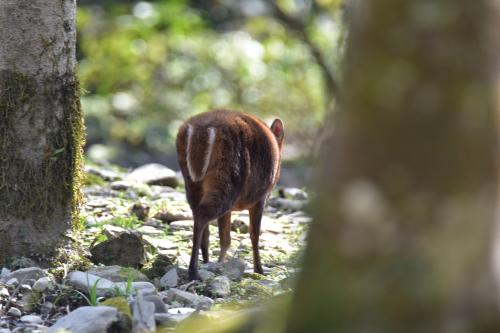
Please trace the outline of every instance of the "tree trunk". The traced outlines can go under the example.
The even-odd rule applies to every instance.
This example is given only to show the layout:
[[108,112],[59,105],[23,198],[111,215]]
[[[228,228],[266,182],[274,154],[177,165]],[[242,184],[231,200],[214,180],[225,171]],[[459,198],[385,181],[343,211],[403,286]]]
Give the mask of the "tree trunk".
[[80,199],[79,189],[80,171],[82,157],[83,121],[79,103],[78,86],[75,76],[75,44],[76,38],[75,23],[76,5],[75,0],[0,0],[0,263],[14,256],[27,256],[42,260],[48,258],[55,250],[71,227],[77,212],[77,206]]
[[333,139],[325,147],[326,160],[315,210],[315,220],[310,233],[302,272],[289,319],[288,332],[499,332],[500,324],[490,263],[495,181],[495,125],[492,90],[488,76],[488,47],[498,53],[489,43],[485,32],[488,13],[486,1],[452,0],[436,1],[365,0],[355,12],[347,53],[345,81]]

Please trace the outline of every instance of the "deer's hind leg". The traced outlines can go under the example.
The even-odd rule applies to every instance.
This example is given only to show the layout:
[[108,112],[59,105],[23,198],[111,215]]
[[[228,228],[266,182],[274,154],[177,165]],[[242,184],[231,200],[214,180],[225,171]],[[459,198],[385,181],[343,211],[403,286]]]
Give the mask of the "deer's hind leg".
[[230,232],[231,226],[231,212],[229,211],[218,219],[218,229],[219,233],[220,247],[219,262],[224,262],[231,242]]

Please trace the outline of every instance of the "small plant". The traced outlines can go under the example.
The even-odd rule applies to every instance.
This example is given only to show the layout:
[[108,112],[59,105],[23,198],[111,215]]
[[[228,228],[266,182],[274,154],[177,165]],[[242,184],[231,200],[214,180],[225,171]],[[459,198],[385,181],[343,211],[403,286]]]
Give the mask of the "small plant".
[[113,225],[121,227],[127,229],[134,229],[140,226],[141,222],[138,220],[136,216],[117,216],[119,217],[115,217],[106,223]]
[[[88,289],[89,297],[77,290],[74,290],[81,296],[85,299],[90,306],[96,306],[99,304],[99,300],[97,294],[98,284],[100,280],[101,279],[97,279],[92,286]],[[89,282],[87,276],[87,283]]]

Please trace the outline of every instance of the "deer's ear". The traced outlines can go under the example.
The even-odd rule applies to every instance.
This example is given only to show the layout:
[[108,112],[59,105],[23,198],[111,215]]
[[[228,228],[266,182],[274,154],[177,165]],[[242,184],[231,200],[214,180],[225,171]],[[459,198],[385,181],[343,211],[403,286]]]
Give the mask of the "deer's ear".
[[284,137],[284,126],[282,121],[280,121],[282,120],[278,118],[274,120],[270,128],[277,140],[277,141],[281,143]]

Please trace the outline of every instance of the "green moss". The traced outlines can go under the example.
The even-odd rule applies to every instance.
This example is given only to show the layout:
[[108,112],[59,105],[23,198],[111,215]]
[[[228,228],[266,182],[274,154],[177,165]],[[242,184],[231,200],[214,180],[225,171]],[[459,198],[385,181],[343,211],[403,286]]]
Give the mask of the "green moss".
[[[77,224],[79,208],[82,200],[80,189],[83,180],[82,171],[84,135],[85,130],[79,98],[80,94],[78,82],[72,73],[62,76],[47,77],[42,81],[16,72],[2,71],[0,77],[0,218],[23,220],[33,222],[26,225],[26,232],[33,228],[41,232],[46,231],[50,223],[66,223]],[[35,125],[36,119],[43,119],[47,131],[39,136],[46,139],[42,158],[35,162],[27,160],[20,151],[28,148],[17,130],[20,126],[27,126]],[[33,110],[33,105],[45,100],[49,108],[51,102],[55,108],[62,106],[62,115],[55,112],[48,112],[42,117],[35,113],[41,110]],[[2,243],[9,242],[9,239],[2,239]]]
[[84,173],[84,185],[88,186],[91,185],[105,186],[107,184],[105,180],[101,177],[97,175],[90,173]]
[[116,309],[130,319],[131,319],[131,311],[127,301],[126,298],[122,297],[115,297],[106,300],[100,303],[100,305],[104,306],[108,306],[112,307]]

